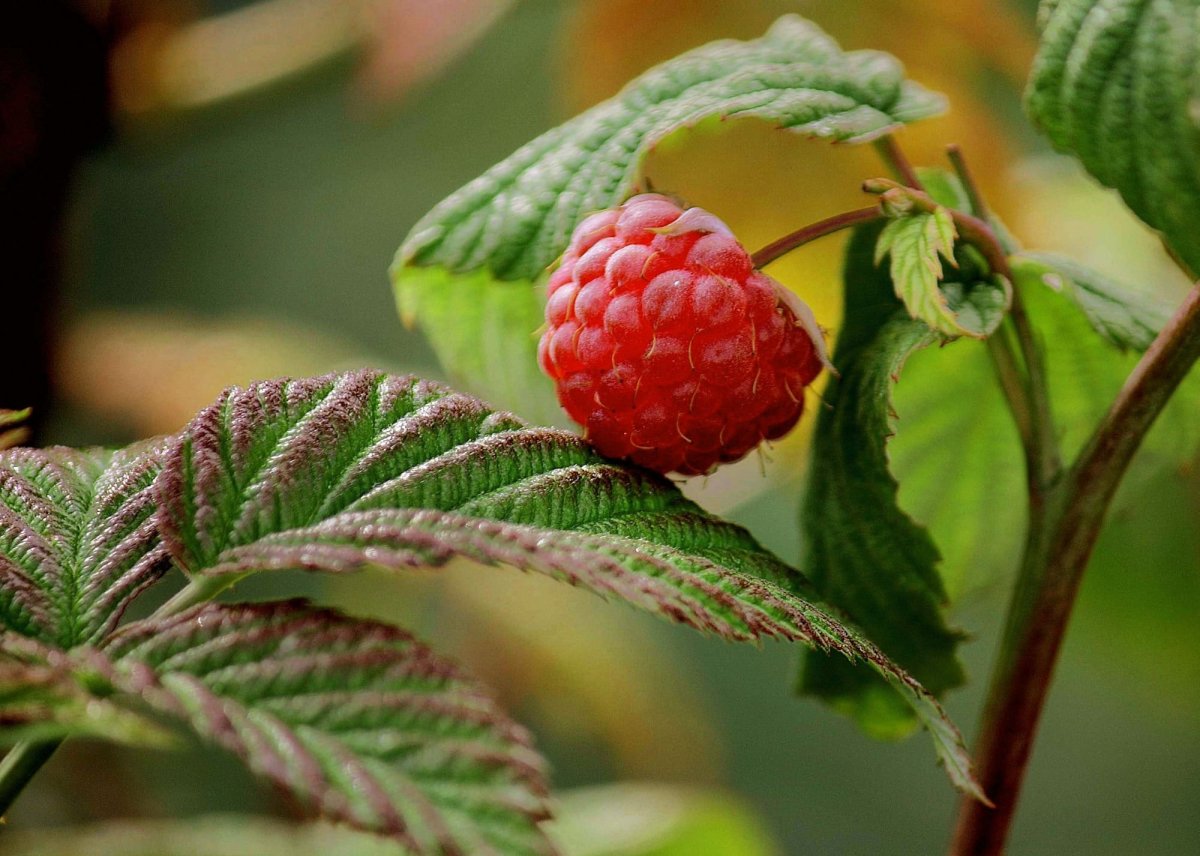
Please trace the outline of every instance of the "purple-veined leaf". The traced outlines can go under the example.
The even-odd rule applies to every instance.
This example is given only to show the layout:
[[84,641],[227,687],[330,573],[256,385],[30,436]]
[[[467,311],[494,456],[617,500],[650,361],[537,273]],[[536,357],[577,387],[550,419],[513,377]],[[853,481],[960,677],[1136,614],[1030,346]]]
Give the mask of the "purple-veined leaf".
[[0,744],[11,745],[23,741],[37,742],[58,740],[71,736],[88,736],[141,746],[166,746],[172,742],[172,734],[120,699],[110,698],[110,688],[95,680],[94,674],[76,659],[76,655],[11,632],[0,633]]
[[547,815],[545,772],[526,732],[504,715],[480,685],[402,630],[380,623],[355,619],[299,601],[238,605],[206,604],[166,618],[151,618],[124,626],[85,662],[114,689],[234,753],[254,771],[328,818],[397,839],[415,854],[515,854],[519,856],[554,852],[537,826]]
[[569,432],[529,427],[508,414],[494,412],[478,400],[429,382],[362,371],[297,381],[278,380],[227,391],[180,435],[158,482],[163,539],[175,560],[194,579],[218,585],[258,571],[294,568],[343,573],[371,563],[392,567],[435,566],[456,555],[543,573],[730,640],[788,639],[867,663],[900,690],[929,730],[955,784],[976,791],[960,736],[931,695],[854,630],[805,595],[812,590],[800,574],[763,549],[745,530],[708,515],[657,474],[599,457],[584,441]]
[[65,648],[97,642],[112,630],[129,601],[159,577],[168,563],[154,524],[154,482],[161,465],[161,441],[118,451],[60,449],[11,449],[0,452],[0,628]]

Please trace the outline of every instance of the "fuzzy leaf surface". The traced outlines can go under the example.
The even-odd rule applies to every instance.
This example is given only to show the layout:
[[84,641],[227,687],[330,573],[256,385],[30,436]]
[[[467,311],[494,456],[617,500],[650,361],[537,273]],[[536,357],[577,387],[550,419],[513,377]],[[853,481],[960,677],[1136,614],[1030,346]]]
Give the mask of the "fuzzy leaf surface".
[[[424,326],[443,364],[472,390],[512,407],[530,408],[529,400],[509,396],[509,386],[530,384],[526,377],[494,383],[497,371],[536,373],[533,331],[541,321],[543,298],[535,284],[566,247],[573,229],[588,213],[616,206],[637,189],[641,164],[648,152],[672,133],[711,118],[755,117],[804,136],[847,142],[873,140],[908,122],[942,112],[945,99],[905,79],[901,65],[889,55],[871,51],[845,52],[815,25],[795,16],[785,16],[761,38],[745,42],[725,40],[697,48],[643,73],[618,95],[537,138],[439,204],[415,225],[399,249],[392,273],[401,315]],[[551,404],[522,411],[543,421],[561,417]],[[521,325],[500,326],[486,304]],[[480,340],[492,340],[491,348],[479,348]],[[513,355],[499,362],[500,352]]]
[[745,530],[707,514],[659,475],[601,458],[574,433],[531,427],[473,398],[427,382],[366,371],[298,381],[273,381],[227,392],[182,433],[159,482],[163,537],[174,558],[192,577],[231,581],[254,571],[294,568],[342,573],[370,564],[392,567],[437,566],[456,555],[543,573],[730,640],[788,639],[868,663],[896,687],[929,728],[952,777],[960,787],[973,787],[959,736],[934,699],[856,632],[806,596],[812,592],[802,576],[760,547]]
[[[894,296],[889,272],[874,265],[880,229],[875,226],[858,229],[849,244],[845,274],[847,314],[832,357],[841,376],[824,393],[829,406],[818,415],[809,486],[802,515],[808,549],[805,566],[821,597],[847,613],[885,652],[917,677],[935,694],[962,684],[964,676],[954,651],[962,635],[948,627],[940,611],[947,598],[936,566],[941,556],[927,531],[902,510],[897,502],[898,484],[889,470],[887,443],[893,432],[892,391],[909,356],[941,339],[925,322],[911,318]],[[865,730],[880,738],[909,734],[917,723],[908,707],[872,674],[852,664],[808,656],[800,688],[823,699],[852,716]]]
[[506,717],[478,683],[403,631],[388,625],[355,619],[299,601],[237,605],[206,604],[169,617],[133,622],[114,635],[93,661],[117,691],[136,696],[145,706],[236,754],[252,770],[328,818],[397,839],[417,854],[543,854],[553,852],[536,823],[547,816],[545,774],[526,732]]
[[0,744],[11,745],[24,741],[60,740],[72,736],[100,738],[132,745],[164,747],[172,742],[170,733],[134,709],[110,697],[106,687],[99,687],[91,671],[72,654],[10,632],[0,633]]
[[1116,190],[1139,217],[1164,234],[1168,243],[1193,270],[1200,270],[1200,238],[1194,225],[1200,221],[1200,124],[1196,106],[1200,101],[1200,21],[1194,0],[1060,0],[1042,3],[1039,18],[1043,35],[1026,94],[1027,111],[1058,149],[1075,154],[1094,177]]
[[13,449],[0,452],[0,628],[66,648],[97,642],[112,630],[127,604],[165,571],[167,557],[155,531],[153,483],[161,466],[162,445],[156,442],[117,452],[56,448],[44,450]]

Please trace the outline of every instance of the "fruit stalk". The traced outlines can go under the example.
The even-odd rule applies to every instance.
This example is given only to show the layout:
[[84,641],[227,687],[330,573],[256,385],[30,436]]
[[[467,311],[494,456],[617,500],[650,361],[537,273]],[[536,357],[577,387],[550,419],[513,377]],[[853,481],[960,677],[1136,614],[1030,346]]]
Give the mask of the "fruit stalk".
[[755,268],[761,269],[790,252],[816,239],[884,217],[879,206],[874,205],[842,213],[809,225],[782,237],[752,254],[751,258]]

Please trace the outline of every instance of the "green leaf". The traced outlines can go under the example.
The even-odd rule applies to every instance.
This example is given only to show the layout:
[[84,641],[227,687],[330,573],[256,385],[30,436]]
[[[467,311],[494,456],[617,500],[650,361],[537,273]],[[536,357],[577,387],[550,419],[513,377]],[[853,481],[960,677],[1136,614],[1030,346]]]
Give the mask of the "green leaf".
[[[1028,281],[1023,295],[1047,354],[1050,396],[1064,454],[1071,457],[1083,446],[1096,422],[1106,412],[1169,312],[1162,306],[1078,265],[1064,266],[1056,259],[1056,271],[1068,277],[1059,289],[1057,279]],[[1200,405],[1200,374],[1193,372],[1177,391],[1144,442],[1138,461],[1157,460],[1177,466],[1189,463],[1200,446],[1200,423],[1194,417]],[[1018,265],[1025,276],[1029,269],[1023,264]]]
[[161,464],[162,444],[149,444],[118,452],[58,448],[45,450],[15,449],[0,452],[0,627],[65,648],[96,642],[112,630],[127,604],[164,572],[167,558],[155,530],[153,483]]
[[1141,353],[1148,347],[1170,316],[1169,307],[1071,259],[1051,253],[1022,252],[1011,260],[1013,272],[1020,287],[1040,292],[1040,287],[1048,287],[1073,301],[1082,311],[1095,332],[1120,351],[1133,350]]
[[[890,276],[896,296],[901,299],[910,317],[922,321],[948,338],[963,336],[985,338],[995,330],[1009,307],[1010,287],[1006,281],[989,273],[978,252],[965,244],[956,248],[957,228],[946,201],[957,203],[962,192],[958,181],[936,170],[924,170],[940,202],[931,212],[915,207],[903,188],[896,186],[882,193],[881,204],[890,220],[879,234],[875,250],[876,266],[888,257]],[[969,270],[961,270],[949,281],[943,282],[945,275],[944,260],[956,269],[960,268],[959,254],[969,261]]]
[[921,351],[911,356],[893,393],[897,433],[888,443],[890,469],[899,484],[899,507],[929,530],[943,559],[937,567],[950,605],[959,603],[965,595],[1015,570],[1020,557],[1026,518],[1024,462],[1012,416],[995,379],[994,368],[984,343],[963,339],[951,347]]
[[[900,484],[900,507],[929,527],[944,558],[939,568],[952,603],[1015,569],[1025,524],[1024,465],[1013,423],[994,379],[994,369],[983,344],[964,340],[951,347],[914,355],[894,393],[899,432],[889,445],[892,470]],[[1046,362],[1054,416],[1065,455],[1076,453],[1120,389],[1167,313],[1157,302],[1076,264],[1044,254],[1022,253],[1013,258],[1013,271]],[[1188,465],[1200,449],[1200,427],[1193,416],[1200,407],[1200,375],[1193,373],[1182,386],[1147,438],[1117,503],[1124,515],[1144,513],[1151,504],[1142,484],[1164,470]]]
[[110,666],[106,676],[117,691],[136,695],[146,706],[234,753],[255,772],[331,819],[396,838],[417,854],[479,853],[546,854],[553,851],[536,824],[547,816],[545,773],[526,732],[503,714],[479,684],[402,631],[388,625],[354,619],[298,601],[243,605],[206,604],[168,618],[152,618],[122,627],[104,647]]
[[542,288],[531,283],[498,283],[486,269],[458,274],[441,267],[406,267],[396,294],[406,294],[401,303],[406,325],[418,322],[427,331],[441,364],[470,390],[541,425],[569,424],[555,396],[553,384],[536,364],[537,333],[544,324]]
[[911,317],[920,320],[946,336],[971,335],[961,324],[939,286],[943,276],[942,255],[953,263],[953,247],[957,234],[951,217],[944,207],[938,206],[933,213],[919,212],[890,220],[880,233],[875,249],[875,264],[880,264],[887,256],[891,278],[896,294],[904,303]]
[[663,477],[599,457],[574,433],[526,426],[511,415],[493,412],[478,400],[430,383],[365,371],[300,381],[276,381],[228,391],[182,433],[159,479],[162,533],[171,555],[191,576],[230,581],[259,570],[294,568],[340,572],[371,564],[398,568],[440,565],[455,555],[544,573],[730,640],[789,639],[865,661],[899,689],[931,731],[952,778],[962,787],[974,787],[959,736],[933,699],[859,634],[804,597],[809,590],[802,576],[761,548],[745,530],[706,514]]
[[[712,118],[756,117],[805,136],[848,142],[874,140],[905,123],[942,112],[945,100],[907,80],[899,63],[889,55],[868,51],[844,52],[816,26],[795,16],[785,16],[760,39],[745,42],[721,41],[695,49],[644,73],[615,97],[537,138],[441,203],[415,225],[399,250],[392,272],[400,314],[425,326],[444,365],[473,390],[538,418],[559,414],[543,395],[532,413],[530,401],[507,396],[532,382],[524,378],[536,371],[533,330],[540,322],[543,297],[534,285],[566,247],[572,230],[587,214],[618,205],[638,187],[640,165],[648,152],[676,131]],[[507,319],[528,325],[502,327],[484,305],[502,306]],[[493,382],[499,369],[518,374],[518,380]],[[484,338],[494,342],[488,349],[478,347]],[[483,296],[510,289],[504,297]]]
[[[893,658],[936,694],[963,683],[964,675],[954,653],[962,634],[947,627],[940,612],[946,597],[936,566],[940,556],[929,534],[897,505],[898,484],[889,471],[887,442],[893,431],[891,392],[909,355],[938,341],[940,337],[922,321],[911,319],[893,296],[890,276],[872,264],[880,230],[877,225],[857,229],[849,245],[845,272],[847,312],[833,358],[841,376],[828,387],[815,432],[810,481],[803,512],[808,574],[823,598],[846,612]],[[848,663],[808,655],[800,689],[820,697],[852,716],[866,731],[881,738],[910,734],[917,721],[895,693],[873,675]]]
[[95,737],[133,745],[163,747],[173,744],[171,733],[143,715],[100,692],[88,667],[65,652],[13,633],[0,633],[0,744],[11,745],[24,741],[41,742],[75,736]]
[[1200,235],[1194,225],[1200,221],[1200,129],[1196,105],[1200,99],[1200,20],[1192,0],[1059,0],[1041,7],[1042,39],[1026,95],[1028,112],[1058,149],[1075,154],[1099,181],[1118,190],[1129,207],[1148,224],[1163,232],[1169,245],[1194,270],[1200,270]]

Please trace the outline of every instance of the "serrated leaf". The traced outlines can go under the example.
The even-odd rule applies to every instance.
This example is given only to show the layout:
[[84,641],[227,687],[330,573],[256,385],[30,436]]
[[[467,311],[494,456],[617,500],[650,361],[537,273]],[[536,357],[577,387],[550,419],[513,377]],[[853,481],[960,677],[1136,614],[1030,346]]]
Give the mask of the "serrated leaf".
[[153,711],[186,724],[192,731],[236,754],[255,772],[331,819],[393,837],[418,854],[546,854],[553,851],[536,824],[547,816],[545,773],[525,731],[505,716],[478,683],[404,632],[389,625],[354,619],[298,601],[240,605],[206,604],[167,618],[152,618],[125,626],[103,648],[109,667],[105,676],[117,690],[134,695]]
[[[756,117],[805,136],[848,142],[872,140],[905,123],[942,112],[944,99],[905,79],[899,62],[884,53],[865,51],[844,52],[816,26],[793,15],[781,18],[762,38],[746,42],[722,41],[697,48],[644,73],[613,98],[537,138],[438,205],[413,228],[398,252],[393,275],[400,314],[425,326],[443,364],[478,393],[493,396],[512,408],[530,408],[530,400],[508,399],[504,384],[528,385],[536,369],[533,330],[540,321],[542,296],[533,286],[566,247],[572,230],[588,213],[617,205],[637,188],[640,165],[648,152],[672,133],[711,118]],[[495,299],[512,318],[536,319],[530,328],[499,329],[488,315],[468,307],[480,305],[480,290],[512,289],[516,294]],[[521,355],[501,367],[519,378],[497,386],[487,378],[498,371],[497,363],[479,364],[477,343],[486,335],[505,339],[504,352]],[[558,414],[543,396],[534,415]],[[500,352],[494,348],[483,352],[494,361]]]
[[[846,270],[846,318],[835,347],[834,362],[841,376],[825,390],[826,407],[818,417],[803,522],[807,547],[805,568],[822,597],[846,612],[890,655],[936,694],[961,684],[965,678],[954,651],[962,635],[947,626],[940,611],[947,598],[936,566],[940,556],[927,531],[901,510],[897,502],[898,484],[889,471],[887,443],[893,432],[892,390],[909,355],[940,340],[938,335],[922,321],[911,319],[894,298],[890,275],[872,265],[880,231],[877,225],[856,230],[848,248]],[[853,717],[866,731],[881,738],[909,734],[917,723],[902,701],[873,674],[849,664],[809,655],[801,682],[802,691],[819,696]]]
[[706,514],[663,478],[628,465],[602,459],[574,433],[528,427],[510,415],[491,411],[481,401],[430,383],[365,371],[300,381],[276,381],[228,391],[181,434],[159,481],[162,535],[175,560],[192,576],[229,581],[258,570],[294,568],[348,572],[369,563],[393,567],[440,565],[454,555],[541,572],[731,640],[789,639],[867,662],[897,687],[930,729],[951,775],[961,787],[971,788],[969,765],[957,733],[932,698],[857,633],[803,596],[809,591],[803,577],[760,547],[746,531]]
[[956,266],[955,247],[957,232],[948,210],[939,204],[933,212],[915,212],[890,220],[880,233],[875,250],[875,261],[878,266],[886,256],[895,293],[904,304],[910,317],[921,321],[945,336],[983,338],[990,334],[1000,322],[1007,308],[1008,298],[1003,285],[990,282],[943,282],[945,271],[943,262]]
[[127,604],[165,571],[167,557],[155,531],[153,483],[161,464],[162,444],[148,444],[117,452],[57,448],[45,450],[15,449],[0,452],[0,627],[65,648],[96,642],[112,630]]
[[1090,172],[1105,185],[1117,189],[1130,208],[1148,224],[1163,232],[1170,246],[1194,270],[1200,270],[1200,238],[1194,225],[1200,220],[1200,100],[1200,19],[1191,0],[1063,0],[1042,4],[1039,16],[1042,38],[1026,94],[1027,110],[1057,148],[1075,154]]
[[138,746],[165,747],[173,742],[170,734],[158,724],[90,687],[88,671],[63,651],[12,633],[0,633],[0,744],[12,745],[22,741],[42,742],[74,736],[95,737]]
[[460,273],[485,267],[501,280],[534,280],[564,249],[574,225],[590,212],[614,206],[634,188],[641,158],[657,143],[672,132],[712,116],[764,118],[801,135],[845,142],[873,140],[908,122],[940,113],[944,99],[903,78],[902,66],[891,56],[875,51],[844,52],[816,26],[796,16],[784,16],[760,39],[744,42],[718,41],[694,50],[650,70],[629,84],[619,95],[534,140],[437,206],[415,226],[399,251],[399,266],[441,266]]

